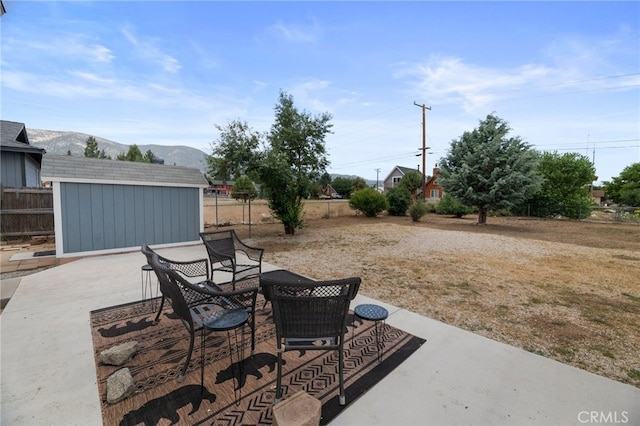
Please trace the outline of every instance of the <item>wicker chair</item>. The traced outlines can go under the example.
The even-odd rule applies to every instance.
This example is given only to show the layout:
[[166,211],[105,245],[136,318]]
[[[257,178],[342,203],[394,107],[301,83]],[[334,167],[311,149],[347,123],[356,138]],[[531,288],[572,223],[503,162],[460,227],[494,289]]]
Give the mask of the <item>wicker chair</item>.
[[204,232],[199,234],[207,250],[210,262],[211,274],[210,279],[215,282],[214,275],[216,271],[227,273],[231,273],[231,283],[235,290],[235,283],[246,278],[260,275],[261,271],[261,265],[264,249],[249,246],[241,241],[233,229],[229,230],[210,232]]
[[[177,261],[169,259],[158,254],[147,245],[146,244],[141,247],[141,252],[146,256],[148,265],[152,265],[150,263],[151,258],[154,254],[158,256],[159,262],[164,266],[170,269],[178,272],[186,279],[190,282],[197,284],[205,282],[209,277],[209,267],[207,259],[201,259],[190,261]],[[165,301],[165,294],[161,289],[162,297],[160,305],[153,323],[154,325],[158,323]],[[206,300],[205,296],[202,300]]]
[[169,268],[156,252],[151,251],[148,257],[148,263],[157,275],[163,296],[169,300],[176,315],[180,318],[190,334],[190,342],[187,357],[177,381],[182,382],[192,356],[196,331],[203,329],[203,320],[207,317],[222,309],[245,309],[249,314],[252,335],[252,352],[255,345],[255,318],[254,314],[258,289],[258,285],[243,288],[236,291],[221,291],[205,282],[195,284],[188,281],[176,270]]
[[[337,350],[339,357],[338,363],[339,381],[339,402],[343,406],[346,402],[343,373],[344,365],[344,339],[350,302],[356,295],[361,282],[359,277],[309,283],[295,283],[263,278],[261,284],[266,299],[271,301],[273,309],[273,316],[276,327],[278,366],[277,370],[276,403],[282,399],[282,352],[294,350]],[[322,341],[323,345],[313,344]]]

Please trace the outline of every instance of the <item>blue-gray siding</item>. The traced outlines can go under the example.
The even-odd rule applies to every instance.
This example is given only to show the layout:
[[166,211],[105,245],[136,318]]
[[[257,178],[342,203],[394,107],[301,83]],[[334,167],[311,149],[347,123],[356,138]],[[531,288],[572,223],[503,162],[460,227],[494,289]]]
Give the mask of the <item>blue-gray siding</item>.
[[0,158],[1,177],[0,182],[6,187],[41,187],[40,170],[38,163],[23,153],[7,151],[2,151]]
[[0,180],[5,187],[23,187],[23,169],[22,154],[11,152],[3,151],[0,156],[1,164],[0,168],[1,174],[1,178]]
[[200,188],[159,187],[135,185],[72,183],[62,182],[61,189],[63,244],[64,253],[72,253],[110,249],[135,247],[144,244],[152,244],[174,243],[199,240],[200,227]]

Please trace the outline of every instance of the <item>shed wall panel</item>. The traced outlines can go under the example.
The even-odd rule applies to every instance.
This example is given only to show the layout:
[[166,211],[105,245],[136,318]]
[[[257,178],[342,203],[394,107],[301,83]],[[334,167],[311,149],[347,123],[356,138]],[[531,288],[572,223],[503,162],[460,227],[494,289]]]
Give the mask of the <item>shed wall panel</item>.
[[135,247],[144,244],[159,244],[197,241],[199,237],[200,221],[199,188],[158,187],[134,185],[120,185],[84,183],[61,183],[62,220],[64,227],[63,251],[69,253]]
[[104,247],[114,247],[116,239],[116,232],[110,231],[108,230],[116,230],[115,220],[117,219],[114,210],[114,185],[104,185],[103,188],[103,229]]
[[79,236],[78,234],[80,251],[91,251],[93,246],[92,233],[93,222],[92,220],[91,189],[92,185],[77,185],[78,199],[78,212],[76,213],[79,223]]

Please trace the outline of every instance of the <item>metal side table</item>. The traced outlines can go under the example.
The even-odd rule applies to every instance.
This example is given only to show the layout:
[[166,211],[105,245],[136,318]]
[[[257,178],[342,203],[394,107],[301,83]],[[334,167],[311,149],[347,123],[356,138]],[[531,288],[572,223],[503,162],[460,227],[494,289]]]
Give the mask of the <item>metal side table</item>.
[[378,352],[378,362],[380,362],[382,358],[384,347],[384,343],[382,336],[385,326],[385,321],[388,316],[388,310],[378,305],[370,304],[363,304],[355,307],[354,312],[355,316],[365,320],[374,321],[375,323],[374,327],[375,327],[374,331],[376,343],[376,347]]

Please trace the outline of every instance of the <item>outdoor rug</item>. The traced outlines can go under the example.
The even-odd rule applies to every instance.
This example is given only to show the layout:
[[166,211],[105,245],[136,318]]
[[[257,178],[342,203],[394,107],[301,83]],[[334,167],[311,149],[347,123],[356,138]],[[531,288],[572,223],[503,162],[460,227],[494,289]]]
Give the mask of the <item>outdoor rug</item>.
[[[270,303],[263,308],[263,302],[259,297],[257,305],[255,354],[251,356],[251,335],[249,326],[244,327],[244,334],[231,332],[231,346],[227,333],[208,333],[206,339],[204,389],[200,386],[201,333],[197,332],[192,356],[184,382],[178,383],[177,378],[187,356],[189,333],[166,302],[158,324],[154,325],[153,301],[139,302],[105,308],[91,312],[90,316],[103,421],[104,425],[146,425],[171,424],[209,425],[271,424],[277,366],[275,335]],[[345,381],[347,406],[372,387],[420,347],[425,341],[386,324],[382,337],[384,344],[382,360],[378,358],[373,322],[350,318],[345,345]],[[283,356],[283,400],[301,390],[322,401],[322,424],[329,423],[345,406],[339,405],[338,390],[337,351],[287,351]],[[125,366],[129,369],[136,385],[132,395],[118,403],[110,404],[106,401],[106,384],[108,376]],[[138,341],[138,351],[134,357],[122,366],[102,365],[99,361],[99,353],[120,343]],[[237,350],[244,343],[244,364],[240,364]],[[233,365],[228,355],[232,347]],[[236,336],[240,345],[236,346]]]

